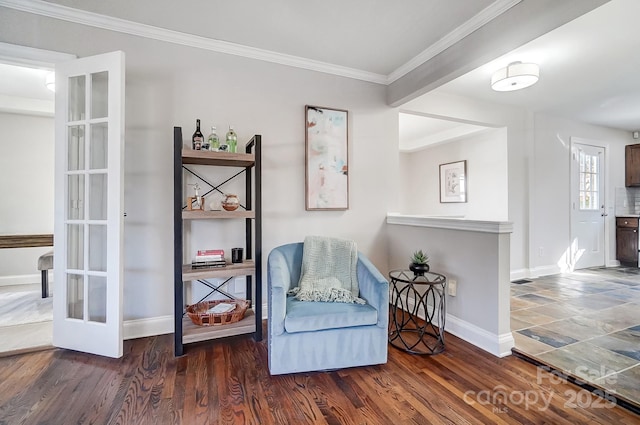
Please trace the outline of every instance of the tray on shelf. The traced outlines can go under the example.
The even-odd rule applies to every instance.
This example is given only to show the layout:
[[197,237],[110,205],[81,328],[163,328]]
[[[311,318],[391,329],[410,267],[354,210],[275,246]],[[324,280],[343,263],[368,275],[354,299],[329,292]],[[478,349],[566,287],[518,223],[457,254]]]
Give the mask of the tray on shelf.
[[[230,300],[226,299],[222,300],[205,301],[190,305],[186,309],[186,313],[194,324],[200,326],[216,326],[229,324],[238,322],[244,318],[246,310],[251,304],[245,300]],[[235,308],[231,311],[223,313],[211,313],[207,311],[220,303],[235,304]]]

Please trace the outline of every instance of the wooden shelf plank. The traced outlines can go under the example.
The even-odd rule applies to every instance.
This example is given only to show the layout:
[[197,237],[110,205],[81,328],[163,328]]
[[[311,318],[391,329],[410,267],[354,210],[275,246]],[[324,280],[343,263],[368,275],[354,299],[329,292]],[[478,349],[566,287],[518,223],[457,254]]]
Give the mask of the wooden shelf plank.
[[191,210],[183,210],[182,215],[183,220],[210,219],[227,219],[250,218],[255,218],[255,212],[253,211],[238,210],[234,211],[213,211]]
[[244,334],[254,333],[256,329],[255,315],[252,309],[247,309],[244,318],[238,322],[224,325],[210,326],[197,326],[190,320],[188,316],[184,317],[182,322],[183,326],[183,343],[185,344],[226,337]]
[[189,149],[182,149],[182,163],[185,164],[210,165],[240,167],[247,167],[255,165],[255,154],[238,153],[218,152],[200,151]]
[[252,260],[246,260],[242,263],[227,263],[226,267],[193,269],[190,264],[183,265],[182,270],[182,275],[183,281],[187,281],[211,278],[226,278],[236,276],[244,276],[249,275],[253,276],[255,273],[255,262]]

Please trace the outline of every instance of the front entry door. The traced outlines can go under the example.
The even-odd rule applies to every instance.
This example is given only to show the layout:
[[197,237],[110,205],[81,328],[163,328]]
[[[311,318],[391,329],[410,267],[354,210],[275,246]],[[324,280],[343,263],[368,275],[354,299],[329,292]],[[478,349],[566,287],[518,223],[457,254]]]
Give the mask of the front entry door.
[[121,357],[123,352],[122,315],[123,274],[122,269],[124,109],[124,52],[113,52],[107,54],[84,58],[56,65],[56,114],[54,248],[53,344],[59,347],[112,357]]
[[571,179],[572,183],[571,221],[572,237],[571,248],[573,269],[601,266],[605,265],[604,241],[605,237],[605,219],[606,215],[604,187],[605,165],[605,151],[603,147],[579,143],[572,143]]

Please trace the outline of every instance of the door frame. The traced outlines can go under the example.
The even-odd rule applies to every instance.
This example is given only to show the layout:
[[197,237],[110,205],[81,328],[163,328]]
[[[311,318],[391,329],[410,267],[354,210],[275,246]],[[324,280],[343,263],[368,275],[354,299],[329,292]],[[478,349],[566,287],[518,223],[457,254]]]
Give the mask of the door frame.
[[48,69],[55,70],[55,63],[77,59],[77,55],[66,53],[40,49],[24,46],[0,42],[0,62],[13,65]]
[[575,144],[587,145],[603,149],[604,153],[604,158],[603,163],[604,167],[603,184],[603,193],[600,201],[604,203],[604,234],[603,238],[604,262],[603,266],[610,266],[610,257],[611,222],[613,215],[611,210],[613,204],[609,199],[611,190],[609,190],[610,172],[609,160],[610,154],[610,144],[601,140],[589,139],[581,137],[570,136],[570,153],[569,157],[570,163],[569,174],[569,189],[570,197],[568,205],[569,220],[570,224],[569,247],[571,247],[573,242],[575,225],[572,206],[573,202],[573,177],[571,173],[573,166],[572,164]]
[[[2,42],[0,42],[0,63],[17,66],[24,67],[51,70],[55,70],[55,63],[77,59],[76,55],[67,53],[40,49],[19,45]],[[41,109],[32,111],[41,117],[43,113]],[[49,284],[51,288],[53,281],[53,276],[49,276]],[[51,114],[46,116],[54,117],[55,113],[55,108]],[[29,112],[28,107],[23,110]],[[55,161],[54,156],[50,160]],[[52,211],[55,206],[51,205]]]

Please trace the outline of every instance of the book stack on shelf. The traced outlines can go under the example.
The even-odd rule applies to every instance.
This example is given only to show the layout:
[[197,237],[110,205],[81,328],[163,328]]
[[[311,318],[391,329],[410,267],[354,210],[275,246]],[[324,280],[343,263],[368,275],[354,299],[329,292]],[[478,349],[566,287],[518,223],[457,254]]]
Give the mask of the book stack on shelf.
[[207,268],[224,267],[226,266],[226,262],[224,256],[224,250],[220,249],[215,249],[213,250],[198,250],[196,256],[193,260],[191,265],[193,269]]

